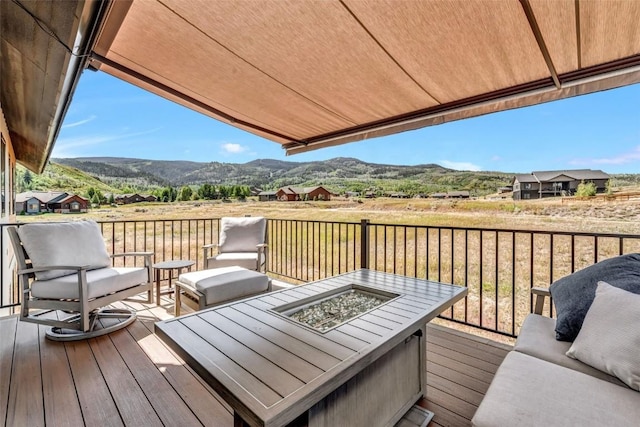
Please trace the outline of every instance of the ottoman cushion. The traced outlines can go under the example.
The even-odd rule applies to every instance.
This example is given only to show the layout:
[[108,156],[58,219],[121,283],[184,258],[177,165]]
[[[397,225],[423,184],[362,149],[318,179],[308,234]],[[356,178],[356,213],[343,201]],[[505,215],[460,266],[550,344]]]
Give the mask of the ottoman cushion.
[[184,273],[179,276],[179,281],[196,289],[204,295],[207,306],[221,302],[268,291],[269,279],[265,274],[239,267],[225,267],[220,268]]

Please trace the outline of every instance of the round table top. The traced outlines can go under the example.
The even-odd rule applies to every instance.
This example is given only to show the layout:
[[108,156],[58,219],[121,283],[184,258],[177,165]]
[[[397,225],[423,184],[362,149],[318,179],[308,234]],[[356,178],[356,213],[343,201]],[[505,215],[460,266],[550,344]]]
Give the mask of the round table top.
[[152,267],[156,269],[175,269],[186,268],[194,265],[196,262],[189,260],[172,260],[168,261],[165,261],[153,264]]

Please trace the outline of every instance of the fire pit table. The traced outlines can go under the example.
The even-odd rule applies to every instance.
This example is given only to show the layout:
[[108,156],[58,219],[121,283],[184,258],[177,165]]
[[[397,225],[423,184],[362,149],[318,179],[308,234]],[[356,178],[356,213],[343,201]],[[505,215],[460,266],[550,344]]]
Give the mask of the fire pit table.
[[467,295],[467,288],[363,269],[288,289],[254,297],[157,323],[155,333],[170,346],[234,408],[235,425],[266,426],[306,425],[310,426],[355,426],[394,425],[426,391],[426,323]]

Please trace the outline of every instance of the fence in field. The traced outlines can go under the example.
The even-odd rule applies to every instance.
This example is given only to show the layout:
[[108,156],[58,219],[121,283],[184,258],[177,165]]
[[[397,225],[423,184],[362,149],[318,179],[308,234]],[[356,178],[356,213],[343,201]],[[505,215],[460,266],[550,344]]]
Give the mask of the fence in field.
[[[296,282],[312,281],[362,268],[366,268],[463,286],[469,289],[468,296],[440,316],[453,321],[509,336],[517,336],[521,323],[532,308],[531,287],[548,285],[557,279],[601,260],[621,254],[640,251],[640,235],[632,235],[428,226],[372,223],[367,220],[359,222],[346,222],[269,219],[268,224],[268,273],[275,277]],[[190,259],[196,262],[196,269],[204,268],[203,245],[217,242],[219,218],[141,221],[103,221],[99,223],[109,251],[113,253],[132,251],[153,251],[155,262],[175,259]],[[0,296],[0,309],[16,308],[21,302],[15,280],[3,280]],[[0,242],[1,253],[6,257],[8,241],[4,238]],[[134,257],[118,261],[124,265],[134,265]],[[3,260],[2,269],[12,269],[11,265]],[[3,270],[0,277],[12,277]],[[547,314],[553,309],[547,304]]]

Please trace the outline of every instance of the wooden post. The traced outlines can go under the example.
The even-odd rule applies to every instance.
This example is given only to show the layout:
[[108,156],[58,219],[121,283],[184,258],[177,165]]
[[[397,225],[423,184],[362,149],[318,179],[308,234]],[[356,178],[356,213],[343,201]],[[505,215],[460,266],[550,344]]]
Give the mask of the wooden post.
[[361,240],[360,244],[361,248],[361,268],[369,268],[369,219],[361,219]]

